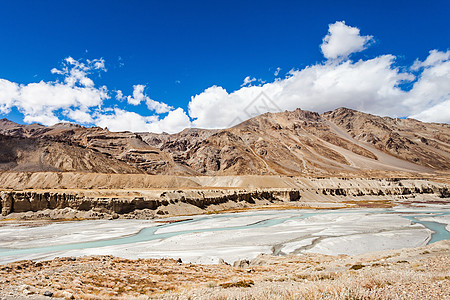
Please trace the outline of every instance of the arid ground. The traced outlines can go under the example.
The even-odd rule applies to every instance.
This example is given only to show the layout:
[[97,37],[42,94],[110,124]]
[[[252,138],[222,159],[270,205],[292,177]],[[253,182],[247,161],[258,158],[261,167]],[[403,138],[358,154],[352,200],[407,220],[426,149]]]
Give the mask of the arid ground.
[[0,298],[5,299],[49,299],[43,294],[50,291],[54,297],[82,299],[450,299],[450,241],[441,241],[425,247],[380,252],[355,256],[331,256],[316,254],[281,256],[261,255],[250,261],[239,261],[233,266],[225,264],[207,265],[185,263],[170,259],[147,259],[129,260],[107,256],[72,258],[59,258],[41,262],[23,261],[0,266]]

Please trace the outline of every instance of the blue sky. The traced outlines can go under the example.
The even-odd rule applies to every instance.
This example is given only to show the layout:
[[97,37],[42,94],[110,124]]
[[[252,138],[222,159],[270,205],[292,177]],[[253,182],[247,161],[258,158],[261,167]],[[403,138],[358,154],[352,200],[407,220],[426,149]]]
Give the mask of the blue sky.
[[[346,106],[377,114],[398,117],[415,117],[425,121],[450,122],[449,85],[450,1],[258,1],[189,1],[2,1],[0,11],[1,44],[0,51],[0,99],[0,117],[6,117],[20,123],[40,122],[49,125],[58,121],[69,121],[119,130],[176,132],[184,127],[197,126],[210,128],[227,127],[234,120],[242,120],[250,116],[240,114],[262,91],[281,109],[303,108],[320,111]],[[352,28],[358,29],[357,37],[368,37],[358,46],[358,42],[345,53],[338,52],[336,57],[325,57],[321,44],[333,24],[341,24],[342,33],[336,41],[346,47],[352,43]],[[80,81],[71,84],[64,83],[74,68],[93,81],[93,85],[86,86]],[[363,84],[351,81],[354,77],[375,82],[365,90],[357,89]],[[349,81],[329,85],[329,76],[336,76],[335,82],[350,72]],[[56,105],[57,99],[46,104],[46,98],[67,99],[64,105]],[[241,88],[246,76],[257,79]],[[116,99],[117,89],[123,93],[123,99]],[[386,103],[398,103],[386,111]],[[381,86],[375,83],[391,77]],[[26,85],[43,82],[42,87]],[[376,75],[372,68],[383,68]],[[316,89],[321,85],[330,93]],[[94,62],[101,62],[103,66],[96,68]],[[344,84],[356,89],[340,88]],[[431,85],[432,91],[423,90]],[[50,72],[55,67],[59,72]],[[430,57],[432,49],[437,51]]]

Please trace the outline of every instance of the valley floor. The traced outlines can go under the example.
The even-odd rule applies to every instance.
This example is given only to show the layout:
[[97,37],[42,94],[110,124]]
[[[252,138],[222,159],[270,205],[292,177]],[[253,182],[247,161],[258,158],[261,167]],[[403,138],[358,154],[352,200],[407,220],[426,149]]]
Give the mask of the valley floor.
[[[254,177],[189,178],[145,177],[149,184],[115,190],[120,182],[110,186],[98,183],[90,189],[79,190],[77,184],[85,184],[68,175],[66,180],[75,186],[58,186],[61,190],[47,188],[53,181],[39,180],[52,174],[33,174],[42,185],[41,190],[22,185],[15,174],[8,174],[12,186],[5,186],[1,192],[3,217],[0,223],[0,251],[26,249],[9,257],[3,252],[0,268],[0,299],[49,299],[44,293],[55,298],[78,299],[311,299],[450,299],[450,239],[434,242],[435,233],[425,225],[439,223],[443,232],[449,233],[449,180],[395,179],[301,178],[273,176],[258,179]],[[214,218],[216,212],[239,212],[253,216],[255,207],[268,214],[274,209],[285,209],[282,214],[291,214],[290,209],[302,209],[304,214],[318,213],[307,220],[296,217],[279,223],[258,217],[241,224],[223,217]],[[136,236],[144,228],[156,228],[156,222],[166,224],[153,233],[167,235],[161,240],[137,240],[130,244],[112,245],[116,251],[95,252],[96,246],[87,251],[69,245],[75,243],[93,243]],[[221,253],[213,261],[201,260],[215,252],[217,245],[235,246],[237,241],[258,246],[246,260],[235,253]],[[67,248],[48,256],[30,255],[29,251],[53,245]],[[193,258],[177,255],[192,246],[197,247],[200,254]],[[415,219],[409,210],[445,211],[445,213],[420,215]],[[266,233],[275,239],[286,235],[286,239],[268,242],[260,247]],[[229,232],[229,227],[254,226],[268,221],[265,228],[239,228]],[[150,246],[161,252],[157,256],[147,255],[144,259],[140,254],[147,253]],[[173,189],[175,179],[186,181],[184,188]],[[383,210],[383,215],[378,216],[358,210]],[[328,215],[339,211],[348,216],[335,218]],[[198,214],[205,214],[203,222],[195,222]],[[111,178],[105,175],[96,177],[109,183]],[[293,241],[289,235],[301,229]],[[206,244],[211,246],[207,255],[203,253]],[[206,229],[221,225],[221,231]],[[75,219],[103,219],[74,222]],[[325,234],[316,243],[312,239]],[[145,204],[150,208],[134,209]],[[347,215],[346,210],[358,212]],[[399,215],[398,207],[405,210]],[[181,218],[187,222],[177,223]],[[141,220],[120,220],[130,218]]]

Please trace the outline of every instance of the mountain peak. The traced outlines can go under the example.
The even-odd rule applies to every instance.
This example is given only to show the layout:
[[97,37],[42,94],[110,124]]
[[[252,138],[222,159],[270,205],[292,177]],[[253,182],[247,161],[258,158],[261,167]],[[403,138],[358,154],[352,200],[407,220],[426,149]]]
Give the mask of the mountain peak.
[[[118,160],[132,166],[134,172],[144,172],[153,174],[204,175],[216,175],[273,174],[315,176],[346,176],[350,174],[370,174],[374,172],[444,172],[450,169],[450,126],[377,116],[342,107],[322,114],[300,109],[275,113],[266,113],[247,120],[231,128],[210,130],[206,129],[189,128],[175,134],[133,133],[129,132],[113,132],[100,128],[87,128],[71,123],[62,123],[47,127],[40,125],[20,125],[5,119],[0,120],[0,134],[15,137],[39,139],[45,140],[47,149],[61,149],[63,143],[67,150],[76,145],[81,159],[83,151],[95,151],[108,166],[114,166]],[[89,164],[83,166],[83,171],[89,170]],[[18,147],[17,151],[29,151]],[[6,149],[9,145],[0,145]]]

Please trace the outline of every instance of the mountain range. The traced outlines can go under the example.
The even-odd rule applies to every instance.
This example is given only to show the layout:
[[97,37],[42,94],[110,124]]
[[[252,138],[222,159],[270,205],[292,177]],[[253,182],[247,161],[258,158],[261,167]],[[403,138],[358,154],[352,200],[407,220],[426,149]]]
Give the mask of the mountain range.
[[39,124],[23,125],[4,119],[0,120],[0,171],[35,172],[43,171],[136,174],[185,175],[193,176],[206,175],[267,175],[316,176],[365,175],[394,172],[421,174],[447,174],[450,169],[450,124],[426,123],[411,119],[402,119],[376,116],[345,108],[339,108],[322,114],[299,109],[277,113],[265,113],[227,129],[205,129],[189,128],[175,134],[138,132],[111,132],[107,128],[93,127],[88,128],[70,123],[61,123],[47,127]]

